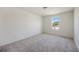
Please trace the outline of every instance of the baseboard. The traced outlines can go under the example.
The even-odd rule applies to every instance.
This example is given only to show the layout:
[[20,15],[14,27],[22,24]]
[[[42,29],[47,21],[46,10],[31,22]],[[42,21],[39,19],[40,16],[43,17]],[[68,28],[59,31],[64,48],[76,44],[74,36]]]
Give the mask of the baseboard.
[[13,44],[11,43],[17,42],[22,40],[29,39],[31,37],[33,37],[41,34],[43,33],[40,33],[33,35],[26,38],[18,39],[20,40],[11,41],[11,42],[0,45],[0,47],[2,47],[6,45]]
[[63,37],[63,38],[74,39],[72,37],[68,37],[60,35],[50,33],[46,33],[42,32],[45,34],[53,35]]

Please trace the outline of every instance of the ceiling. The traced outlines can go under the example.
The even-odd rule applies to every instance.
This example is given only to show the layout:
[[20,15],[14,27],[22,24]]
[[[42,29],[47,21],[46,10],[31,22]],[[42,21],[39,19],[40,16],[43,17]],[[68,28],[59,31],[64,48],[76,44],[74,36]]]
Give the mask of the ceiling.
[[26,11],[27,11],[40,15],[44,16],[47,15],[51,15],[63,12],[66,12],[74,9],[71,7],[48,7],[44,9],[43,7],[22,7],[19,9],[22,9]]

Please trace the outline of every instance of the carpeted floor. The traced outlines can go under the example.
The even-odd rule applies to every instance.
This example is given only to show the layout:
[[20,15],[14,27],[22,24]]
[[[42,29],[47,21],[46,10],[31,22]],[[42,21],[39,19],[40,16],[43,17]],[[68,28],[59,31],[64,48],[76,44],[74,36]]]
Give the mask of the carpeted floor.
[[0,51],[5,52],[77,52],[78,51],[74,42],[74,40],[66,38],[64,38],[56,36],[49,35],[45,34],[40,34],[42,35],[38,35],[34,37],[31,37],[27,39],[22,40],[9,44],[2,47],[1,46],[1,50]]

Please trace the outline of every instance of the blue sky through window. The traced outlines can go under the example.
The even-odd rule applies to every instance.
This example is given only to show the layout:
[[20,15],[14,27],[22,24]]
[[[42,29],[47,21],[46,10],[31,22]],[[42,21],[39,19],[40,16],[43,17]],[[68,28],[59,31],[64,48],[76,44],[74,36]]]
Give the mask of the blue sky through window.
[[54,22],[60,22],[60,17],[56,16],[52,18],[51,20],[52,24]]

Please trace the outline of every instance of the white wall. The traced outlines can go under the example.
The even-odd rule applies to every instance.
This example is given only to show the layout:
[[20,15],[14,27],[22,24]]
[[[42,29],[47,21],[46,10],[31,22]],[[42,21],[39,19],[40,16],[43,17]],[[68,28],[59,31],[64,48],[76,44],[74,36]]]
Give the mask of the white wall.
[[38,34],[42,32],[42,17],[38,15],[30,13],[31,12],[26,12],[26,11],[15,8],[0,8],[0,46],[3,45],[16,41],[27,38],[34,35]]
[[74,39],[78,48],[79,51],[79,8],[75,8],[74,13]]
[[[59,14],[46,16],[43,17],[43,23],[44,27],[43,25],[43,31],[44,33],[48,33],[56,35],[58,35],[71,38],[73,37],[73,28],[74,30],[73,26],[74,28],[73,19],[74,21],[73,16],[73,11],[67,11],[69,12],[64,12]],[[51,18],[55,16],[59,16],[61,19],[60,26],[60,30],[56,31],[52,30],[51,25]]]

